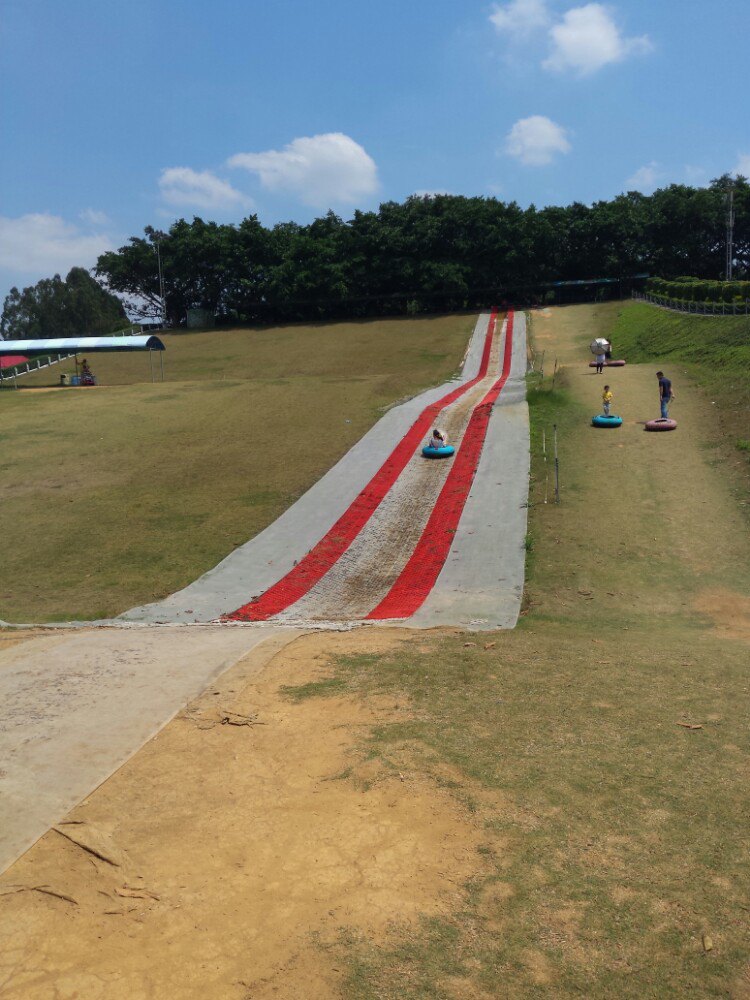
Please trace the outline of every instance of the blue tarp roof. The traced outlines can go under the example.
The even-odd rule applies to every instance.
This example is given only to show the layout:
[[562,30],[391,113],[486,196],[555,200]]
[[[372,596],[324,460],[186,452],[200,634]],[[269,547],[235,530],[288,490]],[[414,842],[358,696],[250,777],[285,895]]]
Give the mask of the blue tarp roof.
[[0,340],[0,355],[21,355],[29,357],[52,354],[83,354],[101,352],[120,352],[150,350],[165,351],[165,346],[158,336],[151,335],[139,335],[135,336],[114,336],[21,340]]

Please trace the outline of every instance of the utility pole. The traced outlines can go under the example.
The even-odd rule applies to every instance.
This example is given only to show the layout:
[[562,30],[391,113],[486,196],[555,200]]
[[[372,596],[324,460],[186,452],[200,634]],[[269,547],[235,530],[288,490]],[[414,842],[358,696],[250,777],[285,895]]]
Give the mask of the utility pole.
[[733,241],[735,220],[734,199],[734,184],[730,181],[729,187],[727,193],[727,223],[726,246],[726,280],[731,282],[733,275]]
[[166,329],[166,308],[164,282],[160,248],[160,241],[156,241],[155,246],[157,257],[159,287],[159,291],[162,307],[162,327]]

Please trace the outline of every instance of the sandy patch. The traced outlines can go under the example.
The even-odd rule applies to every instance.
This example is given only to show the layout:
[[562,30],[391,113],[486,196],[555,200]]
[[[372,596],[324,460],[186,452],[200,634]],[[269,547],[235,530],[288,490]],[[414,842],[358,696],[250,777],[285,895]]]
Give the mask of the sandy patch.
[[0,653],[4,650],[12,648],[40,635],[44,634],[43,630],[25,629],[8,629],[6,630],[0,630]]
[[702,591],[694,601],[695,610],[713,620],[715,631],[725,637],[750,642],[750,597],[742,595],[728,589],[715,589]]
[[[482,836],[449,793],[410,773],[393,774],[361,759],[354,746],[373,723],[408,717],[409,707],[338,696],[291,701],[280,693],[281,686],[306,684],[326,676],[329,655],[357,650],[356,635],[305,636],[277,656],[260,675],[231,696],[232,670],[170,725],[6,873],[0,884],[0,931],[5,942],[0,962],[3,997],[31,999],[84,997],[88,1000],[171,996],[186,998],[336,997],[339,968],[327,948],[345,927],[378,941],[393,923],[451,910],[459,903],[464,878],[483,866],[476,850]],[[368,635],[368,652],[383,652],[408,639],[402,632]]]

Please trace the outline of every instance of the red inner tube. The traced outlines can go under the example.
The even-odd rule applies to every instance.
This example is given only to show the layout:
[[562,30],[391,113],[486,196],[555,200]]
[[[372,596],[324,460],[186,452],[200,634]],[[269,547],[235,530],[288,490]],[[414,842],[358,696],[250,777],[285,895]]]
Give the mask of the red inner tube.
[[661,419],[650,420],[645,423],[645,431],[669,431],[673,430],[677,427],[677,423],[674,419],[669,419],[659,418]]

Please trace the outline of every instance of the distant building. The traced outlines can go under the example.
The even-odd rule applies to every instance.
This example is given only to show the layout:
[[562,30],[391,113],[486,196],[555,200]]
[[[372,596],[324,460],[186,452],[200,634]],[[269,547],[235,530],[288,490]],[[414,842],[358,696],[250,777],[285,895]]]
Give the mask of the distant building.
[[214,311],[200,308],[191,308],[187,310],[187,329],[212,329],[215,325],[215,316]]

